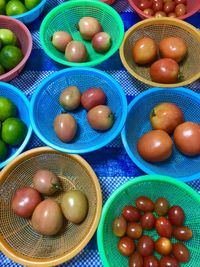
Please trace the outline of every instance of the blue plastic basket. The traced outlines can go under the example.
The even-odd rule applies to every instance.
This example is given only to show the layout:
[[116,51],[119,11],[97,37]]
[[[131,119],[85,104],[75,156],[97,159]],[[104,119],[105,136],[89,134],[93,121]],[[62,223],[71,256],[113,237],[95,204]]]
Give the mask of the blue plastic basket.
[[[125,94],[120,85],[110,76],[104,72],[93,68],[71,68],[59,71],[45,79],[36,90],[32,96],[30,110],[30,116],[33,129],[38,137],[47,145],[59,151],[70,153],[84,153],[96,150],[110,143],[121,131],[125,122],[127,114],[127,102]],[[87,120],[87,112],[82,106],[75,111],[67,112],[73,115],[77,122],[78,126],[78,130],[74,139],[69,143],[65,143],[59,140],[54,131],[53,126],[53,122],[56,116],[62,112],[63,110],[59,102],[59,95],[64,88],[72,85],[76,86],[80,89],[81,93],[87,89],[93,87],[99,87],[104,91],[107,97],[107,104],[111,109],[114,112],[115,120],[112,128],[104,132],[97,131],[91,128]]]
[[25,123],[28,129],[26,136],[24,140],[20,146],[16,147],[9,147],[9,152],[8,156],[4,161],[0,162],[0,168],[2,168],[23,151],[30,139],[32,132],[32,127],[30,122],[29,109],[29,102],[27,98],[24,93],[12,85],[8,84],[9,83],[0,82],[0,96],[3,96],[9,99],[16,105],[18,113],[17,112],[18,118],[19,118]]
[[32,22],[39,17],[42,12],[43,12],[45,5],[47,1],[48,0],[43,0],[34,8],[33,9],[21,14],[13,16],[11,17],[17,19],[26,24],[28,24]]
[[123,144],[131,160],[143,171],[148,174],[153,174],[168,175],[179,179],[183,181],[191,181],[200,178],[200,156],[193,157],[189,157],[182,154],[176,148],[173,144],[173,151],[171,156],[168,160],[158,163],[150,163],[143,160],[137,152],[137,142],[142,135],[152,129],[150,122],[150,113],[153,107],[162,102],[171,102],[177,104],[182,110],[186,121],[192,121],[200,124],[200,95],[188,89],[180,87],[172,89],[166,88],[152,88],[136,97],[129,105],[127,119],[121,135],[122,137]]

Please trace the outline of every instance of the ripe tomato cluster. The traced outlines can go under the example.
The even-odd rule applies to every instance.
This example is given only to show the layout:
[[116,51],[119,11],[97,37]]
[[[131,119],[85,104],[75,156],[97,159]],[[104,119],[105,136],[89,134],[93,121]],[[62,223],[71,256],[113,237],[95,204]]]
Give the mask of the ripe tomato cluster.
[[132,49],[132,53],[133,59],[136,64],[143,65],[151,64],[149,73],[151,78],[153,82],[168,84],[175,83],[182,80],[184,78],[180,72],[179,63],[186,57],[188,49],[186,44],[182,38],[173,36],[169,36],[164,38],[160,41],[158,45],[156,43],[152,38],[148,37],[143,37],[137,40],[133,45]]
[[145,14],[149,16],[160,17],[167,17],[165,16],[172,17],[179,17],[185,15],[187,12],[187,0],[140,0],[138,4],[138,6]]
[[[113,221],[112,228],[114,235],[120,238],[117,246],[120,253],[124,256],[129,257],[129,267],[145,267],[149,266],[160,267],[165,267],[169,266],[174,267],[180,267],[179,263],[189,262],[190,257],[190,253],[187,247],[182,243],[192,238],[192,231],[189,227],[184,226],[185,214],[184,210],[178,205],[171,206],[166,198],[160,196],[154,203],[148,196],[141,196],[136,198],[135,202],[135,206],[131,205],[124,206],[122,210],[122,214]],[[156,241],[150,236],[146,234],[147,230],[151,230],[155,229],[157,234],[160,236]],[[153,255],[154,251],[161,255],[160,259]],[[178,242],[172,243],[171,239],[172,237],[178,240]],[[145,234],[142,234],[144,230]]]

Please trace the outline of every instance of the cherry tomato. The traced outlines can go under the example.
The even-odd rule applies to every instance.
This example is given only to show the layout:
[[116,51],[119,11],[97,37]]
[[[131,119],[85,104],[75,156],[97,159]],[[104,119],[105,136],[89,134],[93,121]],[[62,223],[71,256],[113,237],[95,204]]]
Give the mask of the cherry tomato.
[[146,212],[150,211],[149,212],[153,210],[154,209],[154,205],[153,201],[149,198],[145,196],[139,196],[141,197],[137,197],[135,201],[136,205],[137,208],[142,211]]
[[179,66],[175,60],[168,58],[163,58],[156,61],[151,65],[150,70],[150,74],[152,81],[159,83],[163,83],[165,84],[170,83],[168,84],[175,83],[178,81],[179,70]]
[[149,255],[151,256],[144,257],[144,263],[143,267],[159,267],[159,262],[157,258],[153,255]]
[[189,261],[190,257],[190,253],[188,249],[183,243],[179,242],[180,243],[173,244],[172,249],[173,254],[176,259],[180,262],[183,262],[184,263]]
[[98,105],[89,110],[87,114],[87,118],[88,122],[92,128],[97,130],[104,131],[108,130],[109,129],[113,126],[114,120],[114,115],[110,108],[108,106],[104,105]]
[[180,226],[175,228],[174,227],[172,235],[178,240],[182,241],[186,241],[191,239],[193,235],[192,231],[189,227],[185,226]]
[[138,39],[133,46],[132,51],[133,61],[134,59],[135,63],[143,65],[147,64],[153,61],[156,57],[157,53],[157,49],[155,41],[149,37],[144,37],[139,39]]
[[161,197],[159,198],[155,201],[154,208],[154,209],[157,214],[157,215],[162,216],[167,214],[169,209],[169,203],[166,198]]
[[163,237],[160,237],[157,241],[156,239],[155,245],[155,249],[159,254],[164,255],[169,255],[171,253],[172,249],[172,245],[171,241],[167,238]]
[[195,156],[200,154],[200,141],[199,143],[200,137],[200,126],[196,123],[187,121],[177,126],[174,132],[174,140],[175,144],[180,151],[184,154],[188,156]]
[[157,218],[155,225],[156,230],[158,234],[162,237],[170,238],[172,234],[172,226],[170,222],[167,218],[163,217],[158,217],[160,218]]
[[136,251],[137,252],[135,252],[130,256],[129,261],[129,267],[143,267],[143,258],[140,253]]
[[154,17],[159,18],[165,17],[168,15],[163,11],[157,11],[154,15]]
[[98,20],[96,18],[90,17],[82,17],[79,21],[78,25],[80,34],[81,35],[83,39],[88,40],[92,40],[95,34],[102,31],[102,27]]
[[106,101],[106,95],[102,89],[100,88],[90,88],[88,89],[82,93],[81,99],[81,103],[85,109],[89,110],[94,107],[98,105],[104,105]]
[[167,15],[169,16],[167,17],[176,18],[176,14],[174,12],[171,12]]
[[187,12],[186,6],[183,4],[178,4],[175,8],[175,12],[177,17],[179,17],[185,15]]
[[150,8],[148,8],[143,11],[145,15],[146,14],[148,16],[153,16],[154,15],[154,11]]
[[123,209],[122,214],[127,221],[132,222],[136,222],[140,220],[141,215],[139,209],[137,209],[137,208],[130,205],[126,206]]
[[162,0],[156,2],[154,2],[152,8],[154,12],[162,11],[163,9],[163,4]]
[[127,223],[124,217],[122,216],[120,216],[116,218],[115,219],[113,222],[112,226],[112,230],[115,236],[119,237],[123,237],[125,235],[127,227]]
[[140,220],[141,225],[143,229],[147,230],[151,230],[154,226],[156,219],[154,216],[152,212],[147,212],[143,214]]
[[129,237],[127,236],[125,236],[121,238],[118,243],[118,249],[120,253],[124,256],[129,256],[133,253],[135,249],[135,245],[133,240]]
[[133,239],[139,239],[141,237],[142,233],[142,229],[141,225],[135,222],[129,222],[128,224],[126,233],[127,235],[128,236]]
[[137,144],[137,149],[139,154],[145,161],[154,162],[158,162],[163,161],[169,158],[172,152],[172,148],[173,144],[171,139],[170,137],[165,131],[161,130],[153,130],[149,132],[144,134],[139,140]]
[[185,217],[185,214],[183,209],[179,206],[172,206],[169,210],[168,215],[169,221],[170,221],[172,225],[179,226],[183,225]]
[[139,5],[138,3],[138,7],[142,10],[144,10],[148,8],[151,8],[153,2],[151,1],[153,0],[140,0]]
[[159,267],[180,267],[179,262],[174,258],[170,256],[164,256],[160,259],[160,263]]
[[22,187],[18,189],[17,189],[12,199],[11,207],[15,214],[21,217],[27,218],[31,216],[37,205],[42,201],[41,197],[39,193],[36,189],[29,187]]
[[137,250],[142,256],[146,257],[147,256],[151,256],[149,255],[153,254],[154,248],[154,243],[153,239],[150,236],[144,235],[138,240],[137,249]]
[[185,56],[186,56],[187,52],[187,47],[183,39],[182,38],[170,36],[170,37],[163,38],[160,43],[159,46],[160,55],[164,58],[170,58],[178,62],[182,61]]
[[175,2],[167,2],[164,4],[163,11],[167,14],[174,11],[175,7]]

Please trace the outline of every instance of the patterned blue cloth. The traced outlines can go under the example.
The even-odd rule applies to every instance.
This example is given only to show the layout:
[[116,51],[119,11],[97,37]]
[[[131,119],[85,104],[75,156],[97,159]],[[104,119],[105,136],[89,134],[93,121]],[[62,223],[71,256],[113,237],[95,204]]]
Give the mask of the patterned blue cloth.
[[[103,195],[103,204],[107,200],[111,193],[122,184],[135,177],[143,174],[143,172],[135,166],[126,153],[123,147],[120,136],[118,136],[113,142],[97,152],[82,155],[93,168],[99,178]],[[45,54],[41,48],[38,31],[41,23],[44,17],[51,9],[64,1],[60,0],[49,0],[42,15],[35,21],[27,26],[33,35],[33,50],[24,70],[23,71],[20,76],[11,81],[11,83],[22,90],[27,96],[30,99],[33,92],[43,79],[64,67],[54,62],[49,58]],[[148,88],[147,86],[137,81],[127,73],[120,60],[118,52],[116,52],[110,59],[95,67],[107,72],[121,84],[127,96],[128,102],[129,102],[137,95]],[[91,266],[98,267],[102,265],[97,249],[96,234],[94,236],[87,246],[74,258],[70,261],[58,266],[79,267],[87,267]],[[113,6],[119,13],[124,23],[125,29],[126,30],[139,21],[139,17],[132,10],[127,0],[117,0]],[[23,266],[13,262],[0,252],[0,267],[19,266]],[[26,148],[27,149],[45,145],[33,134],[30,142]],[[200,29],[200,13],[197,13],[186,21]],[[187,184],[200,193],[200,179]],[[198,81],[187,87],[195,91],[199,91],[200,85],[200,81]]]

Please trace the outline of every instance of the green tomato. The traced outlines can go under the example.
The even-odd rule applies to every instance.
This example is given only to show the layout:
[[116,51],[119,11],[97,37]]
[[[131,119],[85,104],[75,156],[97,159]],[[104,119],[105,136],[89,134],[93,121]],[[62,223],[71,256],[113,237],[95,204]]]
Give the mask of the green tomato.
[[16,45],[17,41],[17,38],[14,32],[13,32],[9,29],[0,29],[0,39],[2,46],[9,45]]
[[6,70],[10,70],[17,66],[23,58],[23,54],[20,48],[10,45],[8,45],[3,47],[0,53],[0,63]]
[[25,6],[26,8],[30,10],[36,7],[41,1],[42,0],[24,0]]
[[6,15],[11,16],[13,16],[25,13],[26,11],[27,13],[27,8],[25,7],[23,3],[18,0],[11,0],[7,3],[6,8]]

